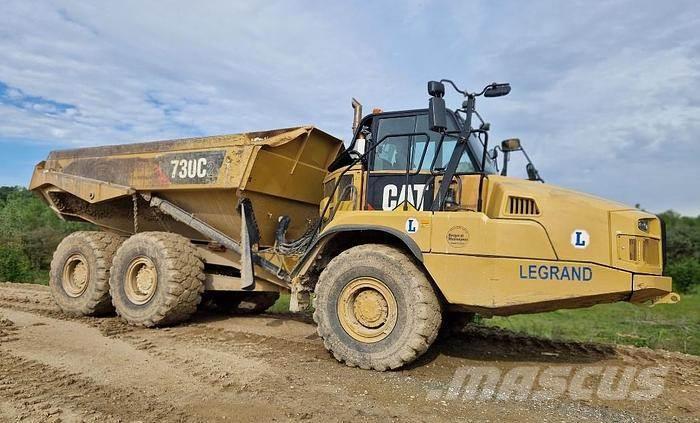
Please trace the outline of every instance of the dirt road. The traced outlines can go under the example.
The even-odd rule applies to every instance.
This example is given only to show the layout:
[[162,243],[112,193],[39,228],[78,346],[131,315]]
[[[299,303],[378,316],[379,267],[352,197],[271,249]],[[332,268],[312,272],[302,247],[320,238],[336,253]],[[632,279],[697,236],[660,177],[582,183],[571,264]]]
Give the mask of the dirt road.
[[[260,317],[234,317],[202,312],[187,324],[165,329],[145,329],[130,327],[116,318],[75,318],[62,315],[54,305],[46,286],[0,284],[0,421],[109,422],[160,421],[461,421],[700,421],[700,361],[696,357],[631,348],[615,348],[573,343],[555,343],[482,328],[468,329],[458,335],[441,339],[416,365],[401,371],[380,373],[349,368],[337,363],[324,349],[311,322],[303,317],[268,315]],[[654,400],[632,400],[572,399],[570,394],[547,400],[464,399],[460,385],[452,381],[456,371],[476,366],[506,373],[515,368],[535,369],[538,373],[548,368],[600,368],[623,367],[664,369],[663,392]],[[596,384],[595,376],[586,382]]]

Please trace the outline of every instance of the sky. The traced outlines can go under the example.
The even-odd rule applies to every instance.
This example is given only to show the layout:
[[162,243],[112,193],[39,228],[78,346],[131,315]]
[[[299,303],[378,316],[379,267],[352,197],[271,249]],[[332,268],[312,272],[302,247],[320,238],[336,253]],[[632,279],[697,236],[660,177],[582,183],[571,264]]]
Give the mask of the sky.
[[[34,165],[55,149],[241,132],[311,124],[349,142],[352,117],[351,97],[361,100],[367,112],[376,106],[386,111],[427,107],[426,81],[447,77],[472,92],[491,82],[510,82],[513,88],[508,97],[478,100],[477,109],[491,125],[491,141],[519,136],[545,181],[616,200],[657,212],[672,209],[687,215],[700,215],[700,6],[695,1],[482,1],[438,2],[411,0],[391,2],[270,0],[263,2],[211,1],[1,1],[0,10],[0,185],[27,185]],[[447,105],[458,106],[463,99],[448,91]],[[515,160],[508,166],[522,174],[523,163]]]

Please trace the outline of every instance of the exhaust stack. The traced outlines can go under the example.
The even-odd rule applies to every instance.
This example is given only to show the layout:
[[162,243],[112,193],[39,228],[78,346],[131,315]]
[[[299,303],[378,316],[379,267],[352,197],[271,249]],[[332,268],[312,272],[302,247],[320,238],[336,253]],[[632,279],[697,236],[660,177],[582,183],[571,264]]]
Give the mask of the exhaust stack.
[[352,98],[353,118],[353,125],[352,127],[353,135],[354,133],[358,127],[362,118],[362,106],[360,102],[354,98]]

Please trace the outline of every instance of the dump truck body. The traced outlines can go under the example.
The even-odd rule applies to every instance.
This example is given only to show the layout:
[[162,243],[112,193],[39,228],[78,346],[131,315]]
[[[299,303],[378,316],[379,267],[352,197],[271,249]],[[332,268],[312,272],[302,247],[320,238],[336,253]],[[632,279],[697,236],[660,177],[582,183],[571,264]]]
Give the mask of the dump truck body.
[[[144,199],[143,194],[155,195],[176,205],[222,233],[238,238],[241,232],[241,219],[238,209],[241,198],[247,198],[252,202],[255,222],[259,231],[259,248],[272,247],[279,216],[290,216],[289,237],[298,237],[318,220],[318,205],[322,197],[322,183],[329,165],[342,147],[341,141],[314,127],[297,127],[269,131],[211,137],[87,148],[51,152],[46,161],[37,165],[30,185],[61,217],[88,221],[110,231],[125,235],[148,231],[165,231],[178,233],[190,239],[208,243],[209,238],[170,216],[159,212]],[[225,254],[215,250],[203,253],[218,263],[240,267],[238,254],[229,252]],[[274,281],[278,279],[268,274],[266,278]]]
[[294,311],[305,308],[315,293],[314,317],[324,344],[337,359],[349,365],[382,370],[401,367],[425,352],[437,335],[444,313],[478,313],[485,316],[535,312],[617,301],[672,303],[680,300],[664,275],[664,225],[656,216],[624,205],[544,183],[526,153],[528,181],[505,176],[508,154],[523,150],[518,139],[505,140],[500,147],[505,156],[502,175],[488,152],[488,123],[473,127],[475,97],[505,95],[511,90],[507,84],[490,84],[480,94],[457,90],[467,98],[459,112],[445,110],[443,82],[430,82],[430,108],[362,115],[357,109],[351,146],[346,150],[340,140],[310,126],[242,134],[51,152],[47,160],[37,165],[29,186],[63,218],[90,221],[108,233],[81,232],[68,237],[60,244],[52,262],[50,284],[60,307],[69,312],[95,315],[111,304],[128,323],[155,327],[188,319],[202,301],[239,312],[262,312],[278,298],[278,291],[291,292],[290,308]]
[[[240,221],[236,208],[242,192],[255,203],[256,220],[260,230],[262,245],[272,245],[278,216],[285,215],[291,216],[290,236],[301,235],[309,223],[318,218],[318,205],[322,197],[322,182],[327,172],[326,168],[342,147],[341,141],[313,127],[300,127],[253,133],[78,149],[51,152],[45,162],[38,165],[29,188],[38,192],[64,216],[74,215],[103,227],[125,233],[134,233],[131,194],[148,192],[157,194],[196,214],[215,228],[227,233],[236,234],[240,233]],[[64,190],[87,203],[84,209],[72,209],[51,199],[52,187]],[[147,214],[139,217],[139,230],[165,230],[164,223]],[[180,226],[176,229],[196,239],[195,235]]]

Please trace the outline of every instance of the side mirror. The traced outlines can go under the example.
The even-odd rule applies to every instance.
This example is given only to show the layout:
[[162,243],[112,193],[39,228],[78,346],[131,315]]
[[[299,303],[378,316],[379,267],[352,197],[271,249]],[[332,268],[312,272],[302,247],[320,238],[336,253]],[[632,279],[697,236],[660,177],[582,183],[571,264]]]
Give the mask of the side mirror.
[[510,138],[512,139],[507,139],[501,142],[501,147],[502,151],[507,152],[517,151],[521,149],[521,146],[520,139],[516,138]]
[[430,96],[435,97],[443,97],[445,93],[445,88],[443,83],[436,81],[429,81],[428,84],[428,92]]
[[532,181],[537,181],[541,180],[541,179],[537,170],[535,167],[532,163],[528,163],[526,166],[526,171],[528,175],[528,179]]
[[429,130],[436,132],[444,132],[447,128],[446,108],[444,99],[442,98],[445,92],[445,88],[443,83],[436,81],[428,81],[428,91],[431,97],[429,101],[429,111],[428,115],[429,119]]
[[484,92],[484,97],[498,97],[508,95],[511,90],[511,86],[507,83],[497,84],[495,83],[486,88]]
[[436,132],[442,132],[446,131],[447,127],[446,107],[444,99],[439,97],[431,97],[429,100],[429,110],[428,114],[429,122],[429,130]]

